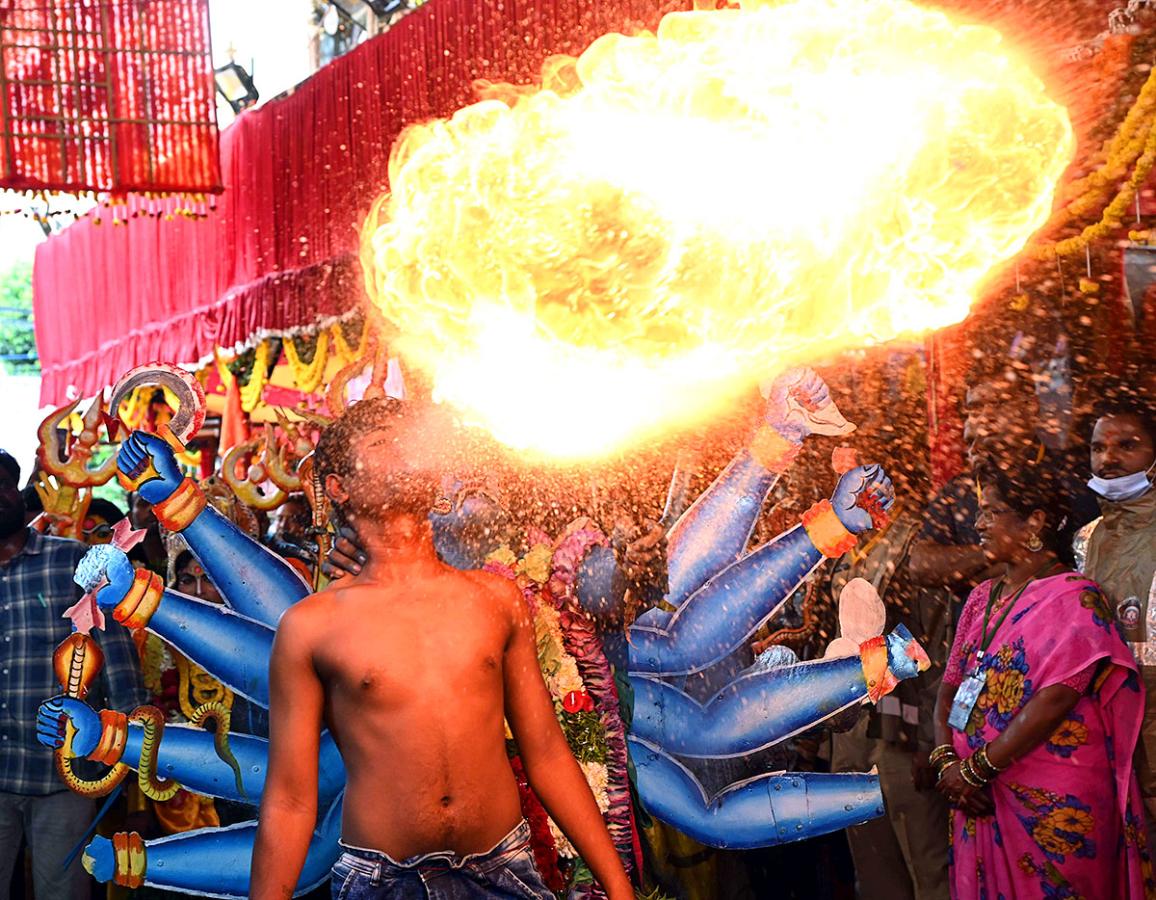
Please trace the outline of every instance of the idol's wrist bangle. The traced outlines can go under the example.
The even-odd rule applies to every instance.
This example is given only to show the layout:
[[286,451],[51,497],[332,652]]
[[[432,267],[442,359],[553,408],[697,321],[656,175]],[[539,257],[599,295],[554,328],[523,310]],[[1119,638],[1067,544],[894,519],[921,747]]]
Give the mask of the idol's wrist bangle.
[[169,531],[180,532],[186,529],[206,507],[207,500],[203,492],[191,478],[186,477],[177,489],[168,498],[153,505],[153,511],[159,523]]
[[860,659],[867,688],[868,698],[876,704],[882,697],[890,693],[898,684],[899,680],[890,669],[886,636],[880,635],[863,642],[860,646]]
[[128,719],[126,715],[114,710],[105,709],[100,711],[101,733],[96,746],[88,755],[88,759],[111,766],[120,762],[126,745],[127,737]]
[[802,516],[802,524],[814,546],[827,558],[839,558],[856,546],[858,538],[842,524],[829,500],[822,500],[809,508]]
[[133,584],[123,600],[113,610],[114,619],[130,629],[145,628],[159,605],[163,595],[163,583],[158,575],[145,569],[136,569]]
[[791,466],[801,451],[802,444],[786,438],[772,426],[764,424],[757,429],[750,443],[749,449],[752,456],[759,465],[775,474],[782,474]]
[[115,866],[113,880],[115,884],[134,890],[143,886],[147,867],[146,848],[140,835],[136,832],[118,832],[113,835],[114,862]]

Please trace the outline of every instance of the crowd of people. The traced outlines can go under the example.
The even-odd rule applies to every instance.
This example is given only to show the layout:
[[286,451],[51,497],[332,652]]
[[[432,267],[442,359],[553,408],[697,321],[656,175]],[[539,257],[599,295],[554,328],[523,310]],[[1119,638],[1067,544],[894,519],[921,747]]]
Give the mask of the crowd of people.
[[[672,897],[766,896],[772,881],[782,896],[887,898],[1156,897],[1150,861],[1156,808],[1156,411],[1142,390],[1103,387],[1097,407],[1061,428],[1049,414],[1029,368],[979,359],[961,396],[967,457],[957,476],[928,498],[926,472],[910,459],[895,458],[888,467],[898,501],[872,538],[812,574],[785,618],[754,636],[751,663],[786,643],[807,658],[809,643],[835,637],[834,600],[853,577],[870,581],[885,602],[889,629],[904,624],[931,658],[931,669],[878,700],[757,757],[760,767],[878,772],[887,814],[846,831],[846,838],[744,853],[716,852],[673,834],[647,844],[647,877]],[[27,883],[37,897],[88,897],[89,884],[75,854],[96,814],[93,803],[66,790],[35,724],[41,702],[59,691],[51,653],[72,627],[61,613],[81,596],[71,576],[86,547],[35,528],[37,503],[12,456],[0,452],[0,891]],[[272,719],[152,635],[113,628],[98,634],[106,665],[95,688],[101,706],[128,711],[147,700],[179,722],[208,697],[227,702],[241,731],[261,736],[294,733],[294,748],[321,717],[285,700],[291,694],[340,705],[343,692],[362,690],[343,679],[347,653],[316,670],[336,614],[329,602],[302,604],[274,662]],[[371,492],[352,484],[366,469],[348,458],[364,441],[347,436],[318,454],[344,503],[389,507],[398,535],[346,532],[329,560],[319,560],[305,497],[294,496],[268,524],[213,478],[202,485],[209,502],[240,529],[260,539],[309,577],[321,563],[351,598],[359,585],[418,570],[429,609],[443,609],[445,590],[454,594],[458,614],[504,601],[501,589],[475,579],[449,585],[413,529],[430,498],[399,469],[383,470],[384,490]],[[469,741],[488,728],[503,702],[517,704],[509,727],[550,761],[555,778],[530,778],[561,812],[559,823],[614,894],[623,895],[624,879],[592,805],[570,802],[586,785],[562,760],[534,669],[474,697]],[[145,535],[130,555],[184,594],[220,603],[215,585],[178,537],[164,533],[147,504],[128,496],[128,517]],[[183,791],[163,804],[129,793],[114,814],[147,837],[242,820],[244,812]],[[615,547],[637,579],[635,594],[661,603],[665,578],[660,525],[635,520]],[[293,833],[293,786],[303,777],[296,758],[271,762],[270,810],[282,810],[280,838],[266,825],[258,850]],[[80,532],[89,545],[109,541],[123,511],[103,500],[91,504]],[[493,860],[517,857],[522,835],[491,827],[462,832],[479,847],[495,845]],[[518,661],[524,626],[515,615],[492,648],[474,647],[480,658]],[[407,855],[427,855],[414,816],[429,797],[414,793],[412,809],[393,824]],[[348,833],[343,879],[385,864]],[[255,869],[255,891],[279,889],[292,875],[268,853]],[[862,397],[861,432],[867,440],[890,429],[870,421],[887,415]],[[547,894],[520,857],[510,875],[535,897]],[[361,834],[382,832],[372,803],[361,810]],[[838,883],[843,846],[850,847],[853,886]],[[759,526],[776,534],[775,516],[792,501],[784,494]],[[392,439],[364,449],[368,458],[391,458]],[[395,651],[402,657],[422,642],[409,632]],[[28,847],[31,869],[21,872],[19,847]],[[346,734],[350,747],[372,742],[366,735]],[[812,878],[801,877],[799,860],[815,863]],[[368,764],[362,780],[387,776]],[[422,745],[422,757],[453,757]],[[475,800],[494,790],[490,776]]]
[[[920,511],[895,517],[877,546],[851,569],[863,573],[880,564],[889,610],[909,623],[939,665],[914,684],[903,685],[850,731],[835,736],[836,765],[878,765],[889,816],[848,832],[861,897],[1150,897],[1154,889],[1148,851],[1153,820],[1149,763],[1152,743],[1148,615],[1156,598],[1156,496],[1151,483],[1156,459],[1156,421],[1151,404],[1130,386],[1105,386],[1084,420],[1076,457],[1044,415],[1030,370],[1003,364],[974,367],[963,401],[967,466]],[[950,817],[950,831],[937,826]]]

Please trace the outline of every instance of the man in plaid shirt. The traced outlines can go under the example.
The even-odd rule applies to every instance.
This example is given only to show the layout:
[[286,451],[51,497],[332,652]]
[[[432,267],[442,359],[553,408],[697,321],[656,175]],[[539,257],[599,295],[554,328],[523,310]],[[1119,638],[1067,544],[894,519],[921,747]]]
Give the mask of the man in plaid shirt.
[[[38,900],[69,900],[89,896],[79,857],[65,870],[63,863],[68,853],[82,839],[95,813],[94,803],[68,791],[55,772],[52,752],[36,740],[37,709],[43,701],[61,693],[53,671],[52,657],[55,646],[72,632],[71,622],[62,615],[82,594],[73,581],[74,569],[88,548],[79,542],[46,536],[24,526],[25,506],[19,488],[20,468],[12,456],[0,449],[0,897],[7,898],[22,834],[31,849],[35,894]],[[89,692],[98,704],[127,712],[146,701],[137,652],[128,631],[111,622],[108,631],[94,633],[106,659],[101,674]]]

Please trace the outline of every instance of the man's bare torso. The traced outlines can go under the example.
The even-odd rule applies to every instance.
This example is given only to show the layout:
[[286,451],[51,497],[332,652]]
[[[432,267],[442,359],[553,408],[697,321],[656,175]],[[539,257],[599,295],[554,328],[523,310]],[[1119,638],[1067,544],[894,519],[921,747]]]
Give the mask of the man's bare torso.
[[324,687],[326,721],[341,750],[347,771],[342,834],[346,844],[381,850],[396,859],[447,849],[461,854],[490,850],[521,818],[517,788],[505,753],[504,704],[504,659],[512,628],[511,614],[498,577],[480,573],[464,573],[439,565],[418,575],[386,581],[362,577],[338,584],[307,600],[315,670]]

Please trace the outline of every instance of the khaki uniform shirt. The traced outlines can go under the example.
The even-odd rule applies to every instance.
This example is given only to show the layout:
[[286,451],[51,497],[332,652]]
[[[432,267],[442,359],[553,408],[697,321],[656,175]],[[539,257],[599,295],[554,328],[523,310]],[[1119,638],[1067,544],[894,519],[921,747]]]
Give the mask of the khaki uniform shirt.
[[1137,499],[1121,503],[1101,502],[1103,517],[1089,526],[1082,572],[1101,586],[1116,610],[1125,635],[1142,665],[1156,666],[1156,596],[1153,592],[1153,581],[1156,576],[1156,488]]
[[1120,503],[1101,502],[1102,517],[1085,528],[1076,539],[1077,562],[1084,574],[1099,584],[1117,613],[1117,618],[1141,668],[1145,683],[1147,700],[1143,727],[1136,759],[1141,789],[1145,798],[1156,798],[1156,488],[1136,499]]

